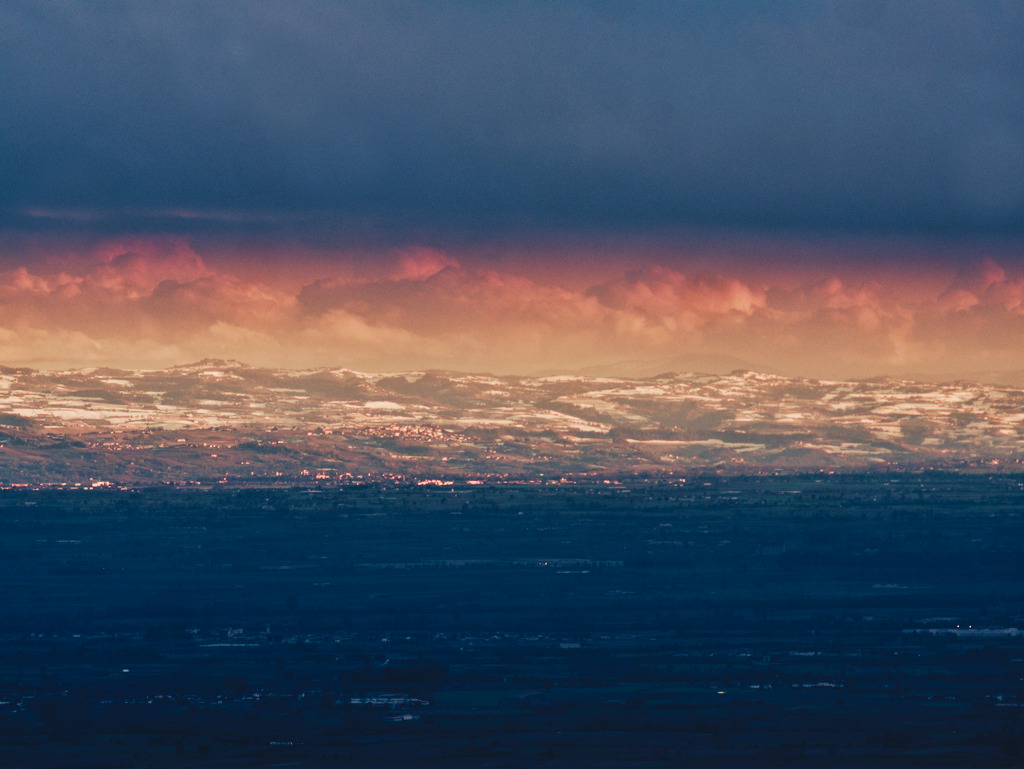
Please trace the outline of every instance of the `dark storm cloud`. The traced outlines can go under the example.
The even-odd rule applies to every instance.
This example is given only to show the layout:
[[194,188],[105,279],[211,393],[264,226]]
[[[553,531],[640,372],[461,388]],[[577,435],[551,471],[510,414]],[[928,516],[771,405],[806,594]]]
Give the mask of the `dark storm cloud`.
[[161,2],[91,3],[8,2],[0,5],[0,223],[18,227],[247,228],[323,222],[462,229],[508,227],[635,229],[689,224],[858,230],[1024,231],[1024,5],[1014,2],[929,0],[713,1],[665,3]]

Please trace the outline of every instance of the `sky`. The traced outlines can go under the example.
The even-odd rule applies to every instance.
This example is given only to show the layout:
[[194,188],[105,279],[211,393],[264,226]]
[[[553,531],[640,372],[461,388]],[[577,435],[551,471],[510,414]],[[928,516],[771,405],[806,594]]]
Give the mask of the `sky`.
[[0,5],[0,365],[64,368],[94,366],[154,368],[218,356],[258,365],[394,370],[448,369],[523,374],[588,372],[646,375],[687,368],[752,368],[812,377],[955,376],[1024,369],[1024,4],[1009,0],[684,0],[676,2],[370,2],[366,1],[50,2],[8,0]]

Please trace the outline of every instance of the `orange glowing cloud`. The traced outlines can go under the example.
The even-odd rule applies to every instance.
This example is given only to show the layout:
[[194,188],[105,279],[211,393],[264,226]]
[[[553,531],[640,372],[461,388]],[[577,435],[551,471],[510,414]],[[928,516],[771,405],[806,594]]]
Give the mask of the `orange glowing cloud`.
[[260,365],[348,367],[367,370],[443,368],[504,373],[567,372],[605,367],[640,374],[687,366],[687,356],[724,356],[741,363],[790,373],[824,377],[868,376],[886,373],[967,374],[973,371],[1024,368],[1024,280],[987,261],[931,290],[910,295],[884,278],[862,280],[834,277],[781,285],[704,271],[698,275],[656,264],[627,270],[592,283],[532,277],[511,270],[468,265],[439,249],[407,249],[396,253],[377,274],[347,270],[310,279],[291,289],[213,267],[182,241],[113,242],[44,270],[20,264],[0,274],[0,356],[5,364],[57,368],[92,365],[159,367],[210,356],[235,358]]

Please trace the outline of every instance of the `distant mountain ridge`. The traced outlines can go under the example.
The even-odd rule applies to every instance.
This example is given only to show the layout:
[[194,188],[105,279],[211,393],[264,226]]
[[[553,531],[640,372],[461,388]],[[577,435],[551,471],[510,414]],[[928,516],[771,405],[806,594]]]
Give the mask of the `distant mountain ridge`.
[[616,376],[630,378],[644,378],[657,376],[666,373],[696,372],[722,375],[742,370],[759,371],[766,373],[779,373],[773,369],[733,356],[721,354],[710,354],[700,355],[694,354],[651,360],[628,360],[602,365],[589,366],[573,372],[581,376]]
[[0,369],[0,483],[117,481],[132,482],[257,478],[332,479],[385,474],[416,477],[668,473],[865,468],[976,467],[1017,468],[1024,451],[1024,388],[961,382],[935,384],[888,378],[857,381],[825,381],[752,371],[665,373],[645,378],[563,375],[527,377],[428,371],[372,374],[339,369],[282,370],[249,365],[233,360],[209,359],[164,370],[88,369],[46,372],[17,367]]

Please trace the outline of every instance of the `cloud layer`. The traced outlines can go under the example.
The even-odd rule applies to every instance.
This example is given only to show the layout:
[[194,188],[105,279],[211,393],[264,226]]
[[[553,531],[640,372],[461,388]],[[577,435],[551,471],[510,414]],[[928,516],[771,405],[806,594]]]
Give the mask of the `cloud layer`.
[[679,225],[862,231],[1023,231],[1024,215],[1024,5],[958,0],[778,0],[771,2],[679,2],[442,3],[225,0],[215,3],[136,0],[122,4],[5,2],[0,14],[0,224],[29,229],[172,230],[187,231],[369,226],[384,229],[494,230],[520,227],[640,231]]
[[397,254],[376,275],[316,277],[291,290],[211,267],[182,240],[137,239],[109,242],[45,272],[22,264],[0,274],[0,362],[54,369],[84,366],[161,367],[207,357],[228,357],[266,366],[345,366],[365,370],[451,369],[505,373],[567,372],[611,366],[625,373],[654,373],[651,367],[685,368],[700,356],[721,356],[779,372],[824,377],[848,377],[911,373],[956,374],[1024,368],[1024,277],[1011,275],[993,261],[983,261],[931,290],[909,293],[901,281],[829,279],[775,285],[727,275],[687,273],[659,265],[627,270],[584,286],[461,263],[450,255],[424,248]]

